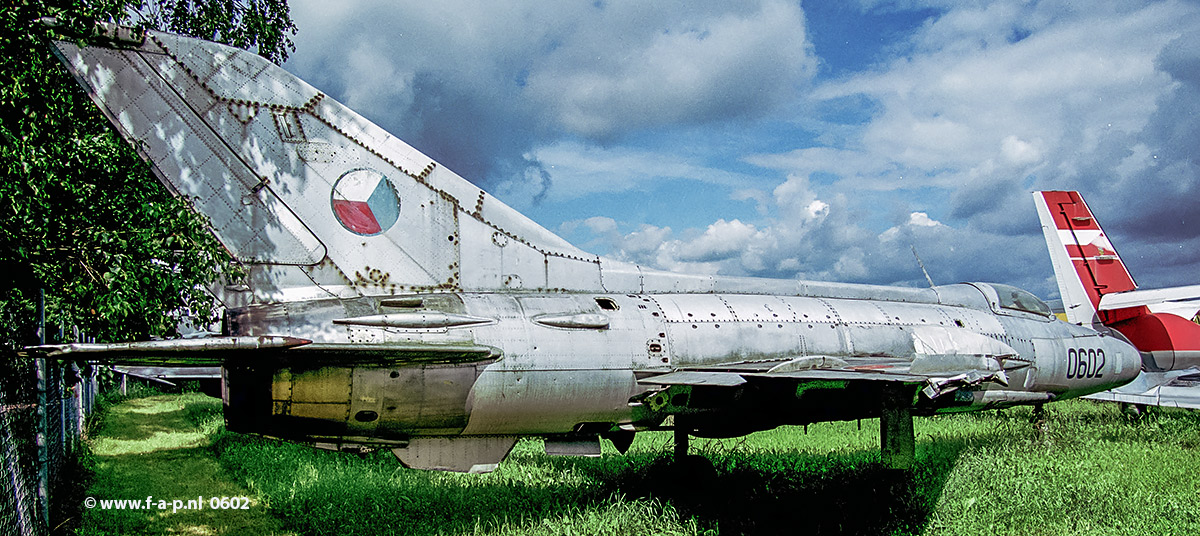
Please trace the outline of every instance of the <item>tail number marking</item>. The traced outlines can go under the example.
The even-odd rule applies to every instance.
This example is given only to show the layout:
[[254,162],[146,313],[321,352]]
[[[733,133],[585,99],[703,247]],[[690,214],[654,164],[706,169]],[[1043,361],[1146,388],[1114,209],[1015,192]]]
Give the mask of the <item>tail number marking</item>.
[[1103,378],[1103,370],[1106,364],[1106,358],[1103,349],[1070,348],[1067,352],[1067,362],[1066,377],[1070,379]]

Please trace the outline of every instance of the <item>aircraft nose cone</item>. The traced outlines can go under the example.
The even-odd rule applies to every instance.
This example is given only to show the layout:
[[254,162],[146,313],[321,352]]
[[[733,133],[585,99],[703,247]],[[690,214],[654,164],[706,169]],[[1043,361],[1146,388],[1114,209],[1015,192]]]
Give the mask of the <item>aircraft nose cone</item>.
[[1108,337],[1106,343],[1106,353],[1110,355],[1113,362],[1112,368],[1113,372],[1111,380],[1113,384],[1110,388],[1125,385],[1137,377],[1141,370],[1141,358],[1137,349],[1131,344],[1126,341],[1116,337]]

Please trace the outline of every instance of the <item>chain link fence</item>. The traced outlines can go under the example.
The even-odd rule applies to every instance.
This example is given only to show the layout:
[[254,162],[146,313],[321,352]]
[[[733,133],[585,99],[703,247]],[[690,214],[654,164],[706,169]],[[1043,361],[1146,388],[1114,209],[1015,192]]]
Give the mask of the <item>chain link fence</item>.
[[56,491],[65,483],[83,475],[71,474],[79,465],[75,462],[76,450],[85,436],[87,418],[94,409],[98,391],[96,375],[91,366],[81,370],[74,364],[45,359],[20,358],[9,355],[0,364],[0,480],[0,536],[38,536],[52,533],[62,514],[77,506],[55,501]]

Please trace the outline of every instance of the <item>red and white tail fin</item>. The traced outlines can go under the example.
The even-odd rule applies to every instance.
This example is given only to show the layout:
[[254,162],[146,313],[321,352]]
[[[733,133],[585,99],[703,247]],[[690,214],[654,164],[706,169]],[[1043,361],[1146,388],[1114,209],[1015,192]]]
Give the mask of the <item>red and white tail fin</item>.
[[1095,395],[1094,399],[1194,408],[1195,387],[1177,388],[1174,382],[1175,375],[1162,375],[1166,371],[1185,371],[1200,366],[1200,326],[1189,321],[1200,307],[1200,285],[1144,290],[1138,290],[1130,274],[1079,193],[1074,191],[1046,191],[1033,194],[1068,320],[1073,323],[1098,327],[1102,325],[1115,329],[1135,345],[1142,354],[1144,371],[1151,374],[1126,387]]
[[1044,191],[1033,194],[1068,320],[1073,323],[1087,325],[1102,322],[1097,313],[1103,295],[1134,290],[1137,286],[1110,242],[1080,195],[1074,191]]

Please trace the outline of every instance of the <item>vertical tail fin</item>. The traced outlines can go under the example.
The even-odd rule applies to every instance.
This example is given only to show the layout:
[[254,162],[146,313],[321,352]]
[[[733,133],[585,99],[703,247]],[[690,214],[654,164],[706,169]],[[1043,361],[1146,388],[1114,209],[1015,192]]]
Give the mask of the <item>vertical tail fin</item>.
[[1099,321],[1097,314],[1101,298],[1105,294],[1135,290],[1137,286],[1110,242],[1078,192],[1072,191],[1040,191],[1033,193],[1045,240],[1047,244],[1068,320],[1075,324],[1091,325]]
[[[1139,291],[1128,271],[1080,195],[1074,191],[1034,192],[1035,202],[1069,322],[1100,327],[1100,323],[1120,332],[1142,352],[1143,370],[1160,372],[1186,369],[1200,365],[1200,326],[1187,320],[1200,308],[1200,285]],[[1103,400],[1170,405],[1179,404],[1179,395],[1163,396],[1148,396],[1150,386],[1157,394],[1158,388],[1149,379],[1135,387],[1123,388],[1096,397]],[[1153,382],[1167,382],[1169,378],[1158,376]],[[1195,397],[1185,393],[1184,398]]]
[[206,41],[155,32],[118,42],[81,47],[71,42],[54,43],[60,58],[118,130],[153,166],[162,183],[210,218],[215,235],[236,258],[250,266],[249,292],[221,299],[229,306],[250,300],[268,302],[444,290],[564,289],[601,292],[605,285],[637,283],[636,271],[623,282],[614,275],[601,282],[599,258],[583,252],[288,72],[251,53]]

